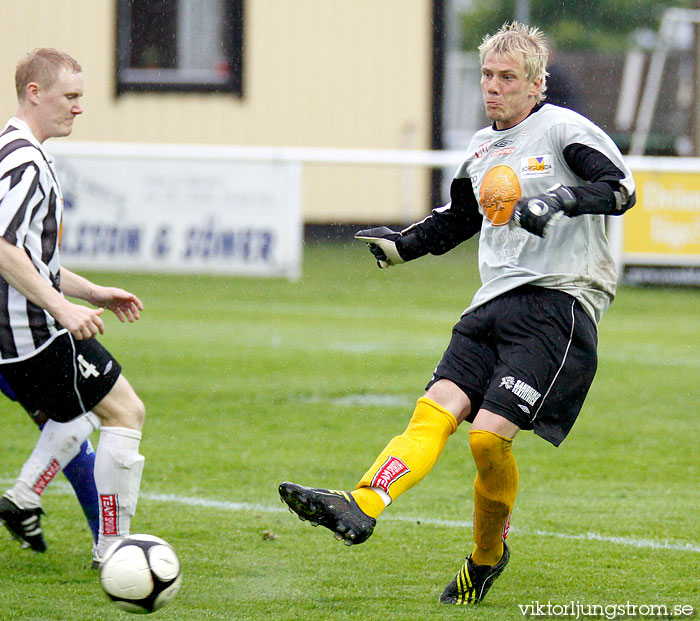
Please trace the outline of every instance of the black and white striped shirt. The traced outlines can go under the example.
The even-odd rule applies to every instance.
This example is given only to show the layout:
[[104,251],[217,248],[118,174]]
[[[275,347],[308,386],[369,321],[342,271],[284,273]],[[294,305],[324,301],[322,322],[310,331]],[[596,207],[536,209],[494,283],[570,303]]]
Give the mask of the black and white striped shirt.
[[[59,183],[50,158],[24,122],[14,116],[5,126],[0,136],[0,234],[4,239],[25,251],[40,274],[52,286],[60,292],[60,274],[59,251],[63,210],[63,200]],[[0,362],[15,362],[31,357],[66,330],[46,311],[29,301],[0,277]]]

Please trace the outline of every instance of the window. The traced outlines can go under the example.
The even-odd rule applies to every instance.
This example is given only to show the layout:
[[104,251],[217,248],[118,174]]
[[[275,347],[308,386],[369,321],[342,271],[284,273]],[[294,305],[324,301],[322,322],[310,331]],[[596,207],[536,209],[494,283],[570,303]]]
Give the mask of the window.
[[242,97],[243,7],[243,0],[118,0],[117,33],[117,94],[129,91],[194,91],[231,92]]

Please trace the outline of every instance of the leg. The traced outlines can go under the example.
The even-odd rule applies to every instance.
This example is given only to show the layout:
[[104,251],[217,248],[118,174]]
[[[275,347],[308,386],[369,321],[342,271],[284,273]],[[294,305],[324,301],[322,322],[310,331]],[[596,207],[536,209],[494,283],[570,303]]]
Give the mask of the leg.
[[408,426],[403,434],[392,439],[357,485],[353,495],[361,509],[375,518],[394,500],[421,480],[430,472],[443,450],[449,437],[469,413],[471,405],[468,397],[457,385],[445,378],[432,385],[418,402]]
[[515,459],[511,451],[512,442],[519,429],[515,424],[500,416],[482,408],[477,415],[470,431],[470,447],[477,469],[477,474],[474,486],[474,537],[475,545],[472,555],[473,562],[478,565],[496,565],[503,554],[503,542],[505,538],[510,517],[517,493],[518,481],[518,471]]
[[61,470],[76,457],[82,444],[100,424],[93,414],[89,413],[63,424],[52,420],[47,421],[36,445],[13,487],[5,493],[0,503],[0,518],[15,537],[27,543],[32,549],[42,552],[46,550],[46,544],[39,523],[41,512],[41,496],[46,487]]
[[145,413],[143,404],[125,378],[121,375],[110,391],[92,410],[100,418],[102,425],[95,461],[95,482],[99,500],[100,528],[96,552],[94,561],[98,562],[111,544],[128,535],[130,531],[130,519],[135,513],[144,461],[144,457],[139,454],[139,446]]
[[99,528],[99,516],[98,499],[94,476],[95,452],[90,440],[86,439],[81,445],[79,453],[63,470],[65,476],[73,488],[87,521],[92,534],[94,543],[97,543]]
[[517,492],[518,471],[511,449],[512,441],[519,429],[515,424],[502,417],[482,408],[476,416],[470,431],[470,447],[478,470],[474,486],[474,526],[473,533],[475,545],[473,551],[453,580],[445,589],[440,598],[441,603],[461,605],[478,603],[482,601],[493,583],[506,567],[510,557],[510,552],[505,542],[510,516]]
[[[82,444],[77,454],[63,469],[64,475],[73,488],[87,521],[92,534],[94,543],[97,543],[99,524],[99,514],[96,487],[94,481],[94,472],[95,452],[88,437]],[[40,410],[28,414],[41,430],[48,420],[44,412]],[[99,424],[99,420],[95,418],[95,423]]]
[[[448,438],[469,413],[471,402],[457,385],[448,380],[440,380],[431,386],[424,397],[419,399],[413,415],[404,433],[391,440],[359,482],[355,491],[349,493],[309,488],[290,483],[284,483],[279,487],[282,500],[302,519],[308,520],[314,525],[322,525],[336,533],[336,538],[345,540],[347,545],[361,543],[371,535],[378,516],[389,503],[424,478],[431,470],[445,446]],[[448,404],[458,415],[453,415],[443,404]]]

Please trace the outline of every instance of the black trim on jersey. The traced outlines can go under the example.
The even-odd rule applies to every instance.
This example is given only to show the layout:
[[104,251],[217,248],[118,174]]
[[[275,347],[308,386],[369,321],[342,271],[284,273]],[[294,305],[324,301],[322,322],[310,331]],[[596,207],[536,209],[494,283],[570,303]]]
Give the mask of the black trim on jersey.
[[19,129],[11,125],[7,127],[5,131],[0,134],[0,137],[5,135],[13,131],[17,131]]
[[35,164],[35,176],[25,197],[20,207],[15,214],[8,226],[3,236],[4,238],[13,243],[17,242],[16,232],[24,220],[27,208],[32,197],[35,195],[37,187],[39,184],[39,174],[38,169]]
[[6,179],[9,175],[10,179],[10,190],[14,188],[20,181],[25,172],[28,167],[33,166],[37,172],[37,176],[39,172],[36,162],[27,162],[18,166],[15,168],[6,172],[1,179]]
[[0,355],[3,359],[10,358],[16,358],[18,354],[14,341],[14,336],[10,325],[9,306],[9,285],[4,279],[0,278]]
[[604,154],[590,146],[579,143],[572,143],[564,148],[563,153],[566,163],[577,176],[591,183],[583,186],[568,186],[576,199],[576,206],[571,210],[566,210],[569,216],[585,214],[621,215],[636,203],[636,195],[627,196],[626,190],[621,186],[620,181],[625,178],[625,173],[618,167]]
[[21,148],[27,147],[31,147],[36,149],[36,146],[29,141],[25,139],[18,138],[7,144],[0,150],[0,160],[4,159],[8,155],[17,150]]
[[453,179],[450,190],[451,203],[447,206],[433,210],[427,218],[403,231],[401,237],[396,243],[397,250],[402,258],[407,261],[429,254],[438,255],[445,253],[476,234],[481,228],[483,218],[474,194],[471,180],[467,177]]
[[27,300],[26,309],[33,341],[36,348],[40,347],[44,343],[51,337],[51,333],[49,329],[45,311],[35,304]]
[[54,188],[51,188],[47,212],[42,224],[42,234],[41,239],[42,253],[41,262],[47,266],[50,262],[58,242],[58,225],[55,218],[56,212],[56,194]]

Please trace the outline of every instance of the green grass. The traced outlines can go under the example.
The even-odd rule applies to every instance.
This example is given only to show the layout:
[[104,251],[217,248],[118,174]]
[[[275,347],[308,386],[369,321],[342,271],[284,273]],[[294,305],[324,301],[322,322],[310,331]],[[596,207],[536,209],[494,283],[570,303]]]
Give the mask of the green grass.
[[[389,439],[402,431],[449,339],[450,331],[478,285],[474,244],[385,272],[376,269],[362,245],[319,244],[305,247],[303,277],[299,282],[236,278],[93,274],[94,280],[126,287],[139,295],[147,307],[137,325],[122,325],[110,317],[103,339],[148,407],[141,451],[147,459],[133,531],[161,535],[174,545],[185,569],[181,595],[158,616],[169,619],[361,620],[522,619],[518,605],[536,602],[596,604],[685,604],[700,608],[700,535],[698,531],[698,378],[700,367],[700,296],[696,290],[624,287],[600,325],[599,372],[574,432],[558,450],[528,433],[519,434],[515,447],[521,478],[510,538],[513,560],[479,609],[440,607],[436,599],[470,550],[473,467],[467,444],[467,428],[458,429],[430,476],[386,511],[370,541],[356,548],[343,547],[327,532],[300,522],[279,504],[276,485],[285,480],[337,488],[351,488]],[[90,536],[75,499],[61,480],[46,491],[44,525],[50,548],[45,556],[27,553],[0,531],[0,619],[129,619],[107,602],[90,568]],[[36,441],[36,430],[17,406],[1,402],[0,480],[8,487]]]

